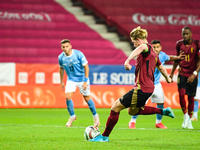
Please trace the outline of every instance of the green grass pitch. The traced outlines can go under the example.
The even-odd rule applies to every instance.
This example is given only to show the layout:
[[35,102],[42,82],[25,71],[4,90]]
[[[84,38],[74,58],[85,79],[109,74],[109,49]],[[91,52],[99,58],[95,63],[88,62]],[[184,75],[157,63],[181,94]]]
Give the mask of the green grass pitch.
[[[163,124],[169,128],[167,129],[159,129],[155,128],[155,121],[156,115],[139,116],[137,120],[136,129],[128,129],[128,123],[131,117],[128,115],[126,110],[123,110],[120,114],[119,120],[109,137],[110,142],[101,143],[95,142],[89,142],[84,139],[84,131],[86,127],[93,124],[93,118],[89,109],[75,109],[77,119],[70,128],[64,127],[69,117],[67,109],[0,109],[0,149],[3,150],[92,150],[96,149],[101,150],[132,150],[136,149],[138,150],[151,149],[155,150],[159,149],[174,150],[200,150],[200,121],[192,122],[193,124],[194,130],[182,129],[181,126],[183,119],[183,112],[179,109],[174,109],[175,117],[174,119],[164,116],[163,119]],[[99,128],[102,134],[104,130],[106,122],[110,112],[110,109],[96,109],[99,114],[101,123]]]

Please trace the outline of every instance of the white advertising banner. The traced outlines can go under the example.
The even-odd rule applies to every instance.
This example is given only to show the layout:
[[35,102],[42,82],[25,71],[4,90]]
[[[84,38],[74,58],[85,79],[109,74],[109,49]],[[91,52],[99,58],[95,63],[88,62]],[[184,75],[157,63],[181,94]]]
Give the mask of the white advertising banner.
[[15,63],[0,63],[0,86],[15,86],[15,72],[16,68],[15,67]]

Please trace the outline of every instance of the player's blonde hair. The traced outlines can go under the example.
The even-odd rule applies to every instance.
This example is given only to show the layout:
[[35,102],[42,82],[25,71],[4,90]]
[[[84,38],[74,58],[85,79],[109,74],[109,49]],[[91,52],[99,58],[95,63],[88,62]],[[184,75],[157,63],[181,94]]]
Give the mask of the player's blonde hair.
[[137,38],[142,39],[146,39],[148,34],[147,30],[145,29],[141,29],[141,28],[139,25],[138,27],[133,29],[130,33],[130,38],[134,39],[132,40],[137,40]]

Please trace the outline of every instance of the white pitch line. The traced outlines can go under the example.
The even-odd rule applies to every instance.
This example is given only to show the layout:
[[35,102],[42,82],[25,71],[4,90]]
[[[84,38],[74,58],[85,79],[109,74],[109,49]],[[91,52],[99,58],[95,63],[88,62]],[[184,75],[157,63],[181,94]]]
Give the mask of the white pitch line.
[[[118,130],[152,130],[167,131],[184,131],[189,132],[193,131],[196,132],[200,132],[200,129],[193,129],[195,130],[187,129],[180,129],[182,128],[178,129],[166,129],[150,128],[142,128],[130,129],[127,127],[128,128],[116,127],[113,129]],[[67,128],[64,126],[60,126],[54,125],[56,126],[48,125],[43,125],[31,124],[33,125],[25,124],[0,124],[0,126],[20,126],[35,127],[42,127],[57,128]],[[84,126],[73,126],[69,128],[83,128],[83,129],[87,127]],[[99,127],[99,129],[105,129],[105,127]]]

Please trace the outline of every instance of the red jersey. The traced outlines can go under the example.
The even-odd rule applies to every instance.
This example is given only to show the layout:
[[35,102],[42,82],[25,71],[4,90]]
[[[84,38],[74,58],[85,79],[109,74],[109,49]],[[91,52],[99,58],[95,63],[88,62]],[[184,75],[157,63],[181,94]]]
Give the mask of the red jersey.
[[158,56],[153,50],[153,49],[152,45],[148,44],[147,43],[148,51],[144,53],[140,53],[137,57],[137,59],[135,67],[136,67],[135,74],[135,83],[134,88],[140,89],[144,92],[149,93],[153,93],[154,89],[154,75],[155,67],[161,65],[161,63]]
[[185,59],[179,61],[179,74],[183,76],[188,77],[195,71],[197,67],[198,57],[200,56],[200,52],[199,50],[200,46],[200,42],[197,40],[193,40],[192,38],[192,41],[191,45],[186,46],[186,44],[185,46],[183,40],[177,41],[176,45],[177,57],[180,53],[180,51],[184,51],[185,57]]

